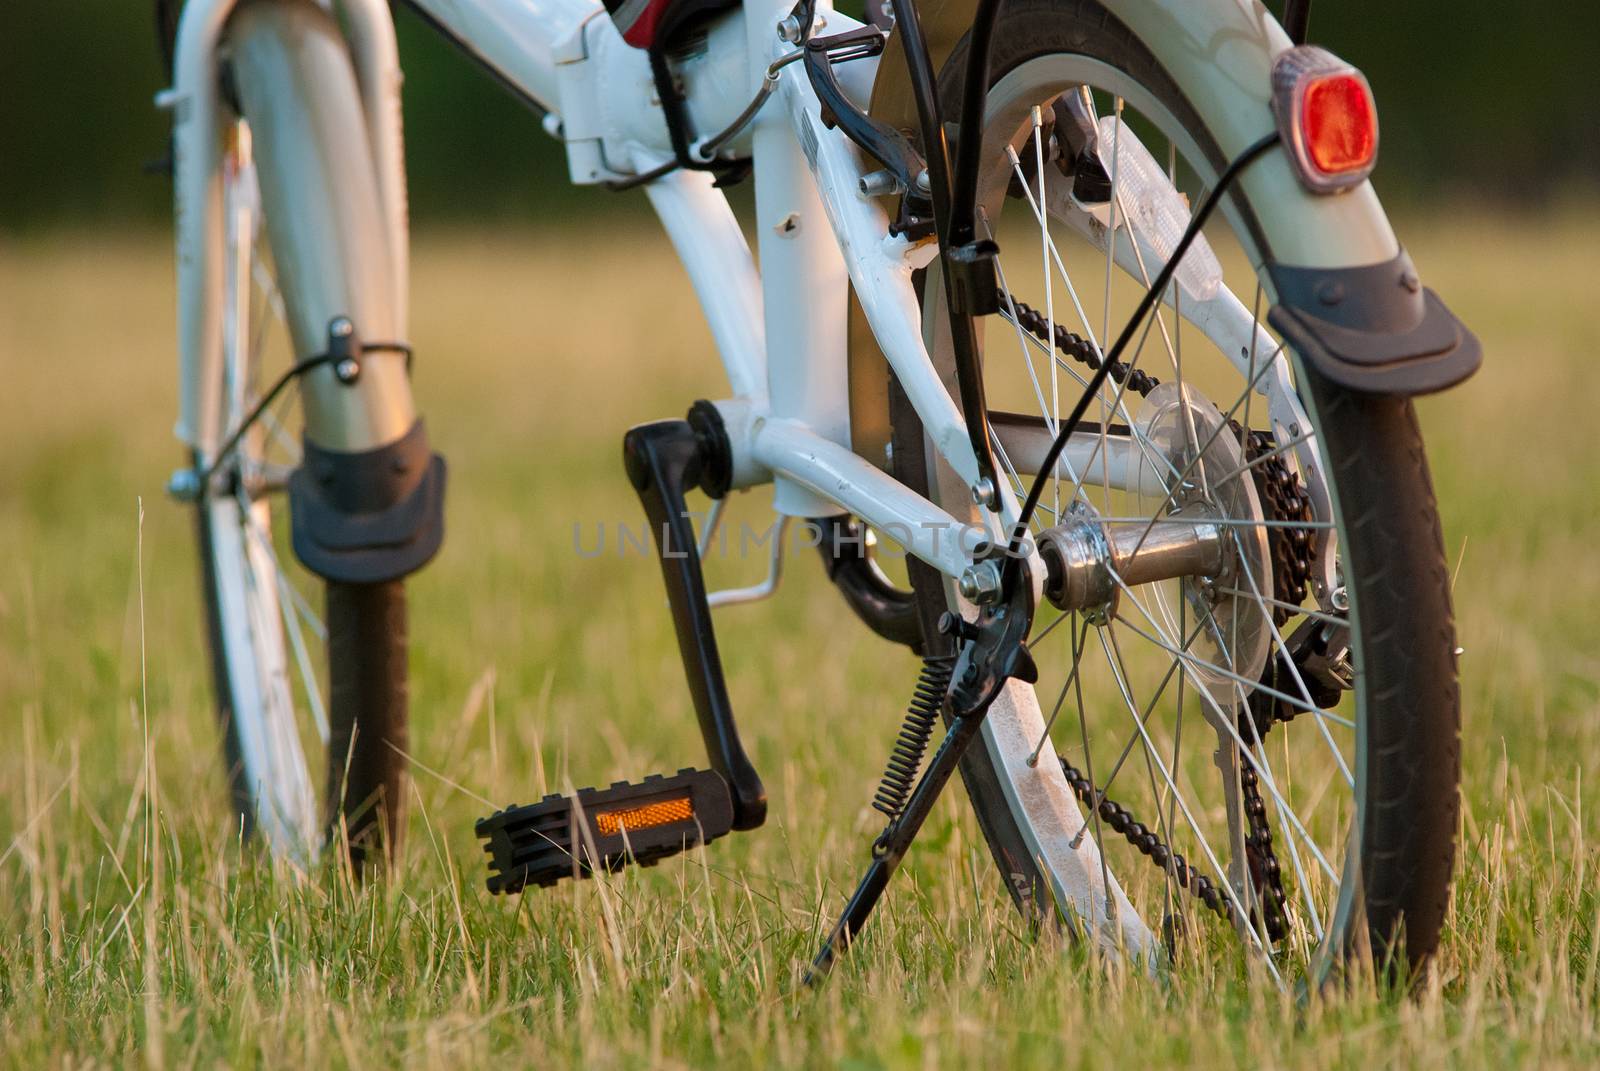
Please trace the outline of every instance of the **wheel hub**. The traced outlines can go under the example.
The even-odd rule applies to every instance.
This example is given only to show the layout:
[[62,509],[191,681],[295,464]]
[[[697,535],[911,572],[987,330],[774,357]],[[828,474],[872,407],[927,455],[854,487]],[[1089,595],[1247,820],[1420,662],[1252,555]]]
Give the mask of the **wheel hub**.
[[[1189,673],[1225,708],[1243,700],[1258,677],[1270,652],[1270,615],[1262,612],[1251,592],[1272,592],[1272,567],[1263,509],[1241,444],[1217,408],[1193,389],[1171,385],[1155,387],[1141,408],[1135,428],[1134,491],[1127,495],[1135,517],[1107,518],[1081,499],[1072,504],[1066,521],[1039,534],[1039,547],[1048,572],[1044,594],[1060,609],[1081,611],[1092,624],[1103,625],[1127,611],[1144,618],[1138,626],[1189,640]],[[1177,589],[1153,587],[1132,612],[1122,609],[1125,593],[1175,580]],[[1193,613],[1179,615],[1179,600]]]
[[1267,520],[1242,443],[1221,412],[1195,388],[1171,383],[1158,386],[1145,400],[1135,426],[1144,446],[1140,451],[1139,514],[1164,520],[1200,512],[1220,533],[1222,563],[1213,573],[1189,573],[1178,580],[1179,595],[1192,613],[1187,622],[1177,618],[1175,602],[1159,592],[1149,608],[1151,615],[1166,614],[1168,634],[1185,639],[1194,634],[1186,670],[1225,709],[1245,701],[1271,653],[1273,619],[1254,595],[1274,592]]

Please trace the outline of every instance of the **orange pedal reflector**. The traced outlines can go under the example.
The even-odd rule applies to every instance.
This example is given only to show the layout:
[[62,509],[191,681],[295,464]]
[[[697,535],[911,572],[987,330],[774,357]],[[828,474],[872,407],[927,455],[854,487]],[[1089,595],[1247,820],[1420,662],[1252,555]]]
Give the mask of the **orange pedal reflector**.
[[669,800],[637,807],[597,813],[595,819],[597,830],[604,835],[613,835],[627,831],[635,831],[686,820],[694,818],[694,811],[691,799],[686,796],[679,799]]

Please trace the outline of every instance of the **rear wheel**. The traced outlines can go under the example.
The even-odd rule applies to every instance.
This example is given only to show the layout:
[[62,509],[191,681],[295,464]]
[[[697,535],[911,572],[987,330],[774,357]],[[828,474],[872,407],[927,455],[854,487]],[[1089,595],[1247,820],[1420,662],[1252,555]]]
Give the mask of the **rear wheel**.
[[[201,495],[197,513],[208,639],[231,793],[243,830],[261,836],[274,853],[303,864],[314,859],[325,840],[346,843],[357,865],[396,847],[401,827],[407,743],[407,609],[403,583],[325,583],[299,566],[288,539],[286,481],[302,460],[299,392],[291,388],[261,416]],[[384,335],[393,330],[392,278],[385,248],[376,182],[351,63],[332,17],[308,4],[246,4],[232,23],[234,81],[242,113],[229,133],[223,176],[226,236],[223,370],[214,398],[213,448],[225,440],[290,364],[316,353],[331,308]],[[320,807],[311,766],[322,763],[324,791]],[[336,177],[324,172],[330,160],[339,161]]]
[[[1280,979],[1365,953],[1413,967],[1434,951],[1446,906],[1458,807],[1458,709],[1453,629],[1439,526],[1415,416],[1408,401],[1354,395],[1321,380],[1265,329],[1257,242],[1247,206],[1208,226],[1121,368],[1114,370],[1042,496],[1034,535],[1052,527],[1128,538],[1106,597],[1040,608],[1029,647],[1043,674],[1036,691],[1014,683],[996,704],[962,774],[1007,886],[1028,910],[1062,913],[1110,944],[1178,952],[1213,933],[1236,934]],[[1138,39],[1093,0],[1016,0],[1004,7],[995,31],[978,220],[1001,245],[1002,312],[985,323],[985,388],[995,418],[997,458],[1019,503],[1054,432],[1188,221],[1188,212],[1227,162],[1175,83]],[[895,475],[960,518],[973,517],[969,489],[928,449],[915,413],[899,390],[891,392]],[[1213,559],[1201,573],[1139,584],[1123,581],[1155,533],[1194,529],[1197,514],[1206,519]],[[925,626],[962,601],[944,577],[915,563],[911,572]],[[942,287],[931,277],[924,288],[930,352],[951,383]],[[942,81],[949,119],[957,109],[965,45],[952,58]],[[1103,173],[1076,164],[1083,135],[1092,136]]]

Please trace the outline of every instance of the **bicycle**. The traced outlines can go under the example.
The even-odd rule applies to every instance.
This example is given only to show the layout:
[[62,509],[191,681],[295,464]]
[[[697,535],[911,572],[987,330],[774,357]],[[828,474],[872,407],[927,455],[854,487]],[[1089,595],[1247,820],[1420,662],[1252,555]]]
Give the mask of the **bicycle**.
[[[715,519],[695,531],[684,498],[771,485],[775,514],[815,525],[830,578],[871,630],[924,656],[924,669],[874,803],[887,819],[863,880],[813,966],[820,974],[858,933],[941,789],[958,769],[1005,884],[1022,911],[1138,961],[1161,963],[1210,915],[1281,980],[1296,963],[1319,978],[1354,958],[1417,969],[1436,947],[1448,896],[1457,816],[1459,702],[1449,590],[1436,511],[1411,397],[1459,383],[1482,359],[1475,338],[1421,282],[1368,183],[1379,143],[1375,103],[1360,71],[1305,40],[1309,3],[1286,3],[1283,27],[1258,3],[1043,0],[883,6],[862,23],[817,0],[635,0],[604,8],[590,0],[407,0],[415,11],[544,115],[544,128],[564,140],[574,182],[644,190],[690,275],[726,371],[731,396],[626,433],[625,468],[650,519],[710,767],[509,809],[479,822],[499,893],[661,858],[763,824],[766,794],[737,733],[699,561]],[[382,1],[251,0],[160,1],[172,56],[181,370],[179,437],[192,453],[170,490],[196,508],[217,693],[237,811],[277,854],[305,863],[332,834],[358,864],[378,862],[399,836],[406,719],[404,580],[440,546],[445,477],[408,388],[406,206],[394,27]],[[292,554],[327,587],[325,621],[292,582],[274,512],[287,497]],[[719,186],[754,182],[757,261]],[[875,539],[906,548],[911,589],[896,588],[876,566]],[[261,338],[276,318],[287,321],[293,355],[269,374]],[[320,739],[327,765],[320,815],[303,743]],[[307,633],[328,648],[326,702]]]

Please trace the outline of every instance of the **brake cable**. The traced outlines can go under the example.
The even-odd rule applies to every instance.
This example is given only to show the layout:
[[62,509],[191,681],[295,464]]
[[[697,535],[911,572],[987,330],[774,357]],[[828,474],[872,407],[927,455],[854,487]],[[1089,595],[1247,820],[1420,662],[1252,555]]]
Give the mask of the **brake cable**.
[[[722,131],[708,138],[697,141],[688,147],[688,154],[696,163],[711,164],[718,150],[741,132],[755,119],[777,87],[779,74],[784,67],[801,59],[806,54],[803,47],[781,56],[770,64],[756,93],[739,115]],[[627,178],[601,183],[605,188],[614,192],[620,192],[641,186],[682,168],[682,161],[673,159],[649,170]],[[858,57],[846,56],[841,61]]]
[[228,461],[242,439],[291,382],[324,365],[332,365],[339,382],[346,385],[355,383],[361,372],[361,357],[373,352],[392,352],[404,355],[409,373],[413,352],[409,344],[395,341],[363,342],[355,335],[354,326],[347,317],[339,316],[330,322],[328,330],[329,343],[326,351],[298,361],[280,375],[229,435],[206,468],[197,474],[192,488],[199,498]]

